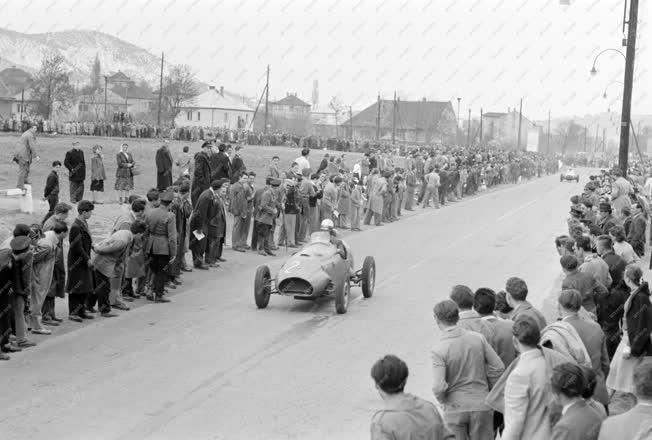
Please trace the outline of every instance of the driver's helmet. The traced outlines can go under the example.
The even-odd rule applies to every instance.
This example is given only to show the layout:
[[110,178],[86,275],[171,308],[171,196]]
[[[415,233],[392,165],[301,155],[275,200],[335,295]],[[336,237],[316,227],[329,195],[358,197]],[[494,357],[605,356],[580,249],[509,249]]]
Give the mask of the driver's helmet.
[[329,231],[333,230],[334,226],[334,222],[330,219],[325,219],[321,222],[320,229],[323,231]]

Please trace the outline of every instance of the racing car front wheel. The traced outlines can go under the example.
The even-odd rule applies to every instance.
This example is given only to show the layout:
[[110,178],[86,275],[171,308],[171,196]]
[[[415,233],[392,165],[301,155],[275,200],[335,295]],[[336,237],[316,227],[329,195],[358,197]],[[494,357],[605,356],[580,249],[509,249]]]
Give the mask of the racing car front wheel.
[[258,267],[255,276],[254,292],[255,302],[258,308],[262,309],[266,308],[269,302],[270,297],[271,285],[271,277],[269,268],[265,265]]
[[335,297],[335,306],[337,314],[343,314],[347,312],[349,302],[350,294],[350,282],[348,279],[343,282],[343,286],[336,292]]
[[364,259],[361,275],[361,287],[364,298],[372,297],[375,285],[375,262],[374,257],[368,256]]

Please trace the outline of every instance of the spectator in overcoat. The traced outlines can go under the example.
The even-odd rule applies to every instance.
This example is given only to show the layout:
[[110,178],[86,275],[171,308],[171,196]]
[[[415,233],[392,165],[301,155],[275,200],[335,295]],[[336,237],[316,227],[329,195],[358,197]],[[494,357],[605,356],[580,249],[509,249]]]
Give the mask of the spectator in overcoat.
[[173,161],[166,141],[157,151],[155,161],[156,161],[157,175],[157,189],[160,191],[164,191],[172,185],[172,169]]
[[69,232],[69,248],[67,261],[68,273],[67,288],[69,303],[69,319],[76,322],[82,322],[82,319],[93,319],[94,317],[86,312],[86,305],[87,297],[92,294],[94,288],[91,258],[92,239],[87,221],[91,216],[95,206],[89,200],[83,200],[78,203],[77,209],[78,211],[78,216],[74,221]]
[[71,203],[75,204],[83,199],[84,191],[84,182],[86,175],[86,167],[84,153],[78,141],[72,141],[72,149],[65,154],[64,165],[67,169],[69,173],[70,191],[70,199]]

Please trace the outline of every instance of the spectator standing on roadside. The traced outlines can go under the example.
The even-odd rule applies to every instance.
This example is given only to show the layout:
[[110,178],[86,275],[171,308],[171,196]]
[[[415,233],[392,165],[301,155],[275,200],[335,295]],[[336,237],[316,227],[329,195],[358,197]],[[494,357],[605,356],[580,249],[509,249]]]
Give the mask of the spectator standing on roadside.
[[383,407],[374,414],[371,424],[371,440],[403,439],[454,440],[455,436],[447,429],[436,407],[431,403],[415,396],[404,392],[404,390],[409,372],[406,363],[394,355],[387,355],[375,362],[371,370],[371,376],[374,380],[376,389],[383,400]]
[[434,378],[433,392],[438,401],[443,405],[444,418],[449,428],[454,432],[457,439],[493,440],[493,411],[484,402],[492,386],[497,382],[504,370],[502,361],[481,334],[463,329],[458,326],[459,312],[457,305],[452,300],[446,300],[434,305],[434,315],[441,334],[431,351]]
[[212,173],[211,166],[211,141],[207,141],[202,144],[201,151],[195,154],[194,159],[194,169],[191,187],[192,188],[191,197],[191,201],[193,208],[196,208],[197,202],[200,196],[203,192],[211,187],[212,178],[211,177]]
[[76,322],[82,322],[83,319],[92,319],[95,318],[86,312],[86,304],[87,298],[94,290],[91,258],[92,239],[87,221],[91,217],[94,206],[89,200],[81,200],[77,206],[78,216],[74,221],[69,232],[69,248],[67,261],[68,271],[67,287],[69,308],[69,319]]
[[36,139],[35,134],[37,129],[37,125],[33,125],[23,133],[19,139],[19,151],[14,156],[13,161],[17,163],[19,169],[18,173],[17,188],[24,189],[24,184],[30,184],[29,179],[30,168],[33,160],[39,161],[40,159],[36,150]]
[[301,150],[301,156],[297,158],[294,162],[298,164],[298,168],[297,172],[302,175],[303,175],[303,170],[306,169],[311,170],[311,165],[308,157],[310,152],[309,148],[305,148]]
[[104,192],[104,181],[106,178],[106,174],[103,162],[102,145],[96,145],[92,148],[91,167],[91,184],[92,202],[95,204],[103,204],[100,194]]
[[121,146],[119,151],[116,156],[117,164],[116,175],[115,190],[119,192],[119,204],[128,203],[129,194],[134,188],[134,182],[133,178],[134,174],[133,170],[135,165],[132,154],[128,152],[128,145],[124,142]]
[[84,193],[84,182],[86,175],[86,167],[84,154],[83,150],[79,147],[80,143],[77,141],[72,141],[72,149],[65,154],[64,165],[67,169],[69,174],[70,191],[70,199],[71,203],[75,204],[83,199]]
[[175,164],[178,169],[178,177],[179,179],[185,176],[191,177],[193,173],[193,162],[192,157],[189,152],[189,146],[184,146],[182,151],[177,157]]
[[52,169],[50,173],[47,178],[43,198],[47,201],[49,205],[49,209],[46,215],[43,220],[44,223],[48,218],[54,214],[55,208],[59,201],[59,193],[60,189],[59,184],[59,178],[58,173],[61,167],[61,161],[54,161],[52,164]]
[[163,144],[156,152],[156,158],[155,158],[157,173],[157,189],[162,192],[172,185],[172,165],[173,163],[166,139]]

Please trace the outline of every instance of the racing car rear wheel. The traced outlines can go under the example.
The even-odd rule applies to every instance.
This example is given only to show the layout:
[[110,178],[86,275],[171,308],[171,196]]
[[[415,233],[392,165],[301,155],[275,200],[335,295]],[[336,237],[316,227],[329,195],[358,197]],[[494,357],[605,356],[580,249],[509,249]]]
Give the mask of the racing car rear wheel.
[[270,298],[271,284],[271,277],[269,268],[265,265],[258,267],[255,276],[254,292],[255,302],[258,308],[262,309],[267,307]]
[[372,297],[375,285],[375,261],[373,257],[367,256],[364,261],[363,264],[361,276],[361,287],[364,298]]
[[336,312],[339,314],[343,314],[347,312],[349,302],[350,294],[350,282],[348,279],[344,281],[342,288],[337,291],[335,295],[335,302]]

